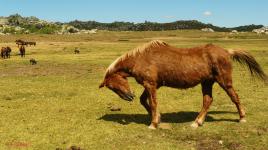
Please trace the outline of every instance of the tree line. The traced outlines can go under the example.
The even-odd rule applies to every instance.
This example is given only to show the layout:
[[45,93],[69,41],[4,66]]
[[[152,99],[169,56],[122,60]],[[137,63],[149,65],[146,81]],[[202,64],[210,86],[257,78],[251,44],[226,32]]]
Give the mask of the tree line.
[[79,29],[88,29],[86,30],[95,29],[103,30],[120,31],[153,31],[174,30],[195,29],[199,30],[203,28],[210,28],[214,30],[214,31],[225,32],[229,32],[233,30],[236,30],[240,32],[245,31],[243,32],[250,31],[250,33],[253,29],[257,29],[263,27],[263,25],[250,25],[242,26],[231,28],[221,27],[215,26],[211,24],[207,24],[194,20],[184,20],[167,23],[161,23],[145,21],[144,23],[121,22],[103,23],[102,23],[94,21],[80,21],[77,20],[67,23]]

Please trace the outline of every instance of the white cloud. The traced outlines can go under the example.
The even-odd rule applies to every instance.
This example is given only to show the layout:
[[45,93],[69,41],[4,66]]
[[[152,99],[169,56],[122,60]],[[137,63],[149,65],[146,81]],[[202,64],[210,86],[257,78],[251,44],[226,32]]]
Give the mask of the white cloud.
[[202,14],[206,16],[211,16],[212,14],[212,12],[208,11],[206,11]]

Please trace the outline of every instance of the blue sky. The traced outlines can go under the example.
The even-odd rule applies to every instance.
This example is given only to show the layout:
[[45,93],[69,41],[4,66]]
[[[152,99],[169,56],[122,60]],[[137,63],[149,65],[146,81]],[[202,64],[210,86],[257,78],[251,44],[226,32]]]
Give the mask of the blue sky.
[[143,22],[146,20],[156,22],[170,22],[178,20],[198,20],[207,23],[211,23],[215,25],[231,27],[235,26],[253,24],[259,24],[268,25],[268,0],[0,0],[0,16],[8,16],[11,14],[19,13],[23,16],[35,16],[41,19],[52,21],[61,21],[65,22],[77,19],[85,21],[88,20],[93,20],[101,22],[125,21],[134,22]]

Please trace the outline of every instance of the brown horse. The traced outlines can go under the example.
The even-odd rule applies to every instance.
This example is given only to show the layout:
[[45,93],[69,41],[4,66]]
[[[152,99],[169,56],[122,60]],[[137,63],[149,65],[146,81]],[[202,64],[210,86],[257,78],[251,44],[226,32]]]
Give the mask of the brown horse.
[[36,42],[26,42],[26,46],[30,45],[30,46],[34,45],[32,46],[36,46]]
[[12,50],[11,49],[8,45],[7,47],[2,47],[1,50],[1,57],[5,59],[6,58],[10,58],[10,54]]
[[36,42],[30,42],[29,40],[29,42],[21,40],[22,39],[19,39],[15,41],[19,48],[20,45],[26,45],[26,46],[30,45],[31,47],[31,45],[36,46]]
[[37,63],[37,61],[33,58],[32,57],[29,61],[31,65],[36,65]]
[[[165,86],[184,89],[196,86],[197,84],[201,83],[203,96],[203,106],[199,114],[192,125],[193,127],[197,127],[203,124],[209,107],[212,102],[212,85],[216,82],[224,89],[238,109],[240,117],[240,122],[245,122],[245,112],[235,91],[232,84],[232,68],[231,59],[239,62],[239,63],[247,65],[252,75],[256,76],[265,81],[267,81],[267,76],[253,57],[248,53],[244,51],[229,51],[217,46],[210,44],[203,46],[192,48],[176,48],[171,46],[164,42],[155,40],[150,42],[123,55],[113,62],[108,68],[105,75],[104,81],[100,84],[99,88],[106,86],[117,94],[123,99],[129,101],[133,100],[134,96],[130,90],[127,79],[127,77],[134,77],[138,83],[144,87],[144,91],[139,100],[151,116],[152,119],[149,128],[154,129],[157,127],[160,122],[160,113],[158,112],[157,105],[156,92],[161,86]],[[150,101],[148,105],[147,99]]]
[[25,57],[25,49],[24,45],[21,45],[19,48],[19,50],[21,57]]
[[7,51],[6,56],[8,58],[10,58],[11,53],[12,49],[8,46],[6,47]]
[[15,42],[18,46],[19,47],[21,45],[27,45],[26,42],[20,39],[16,40]]
[[79,54],[80,52],[80,50],[76,47],[74,51],[75,54]]
[[32,46],[36,46],[36,42],[28,42],[27,44],[31,46],[34,45]]
[[5,59],[7,50],[6,47],[2,47],[1,50],[1,57]]

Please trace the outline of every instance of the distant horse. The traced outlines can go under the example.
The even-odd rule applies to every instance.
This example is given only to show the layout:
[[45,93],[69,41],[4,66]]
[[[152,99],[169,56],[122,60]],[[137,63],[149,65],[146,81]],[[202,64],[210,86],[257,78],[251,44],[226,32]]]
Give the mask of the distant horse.
[[22,39],[19,39],[15,41],[19,48],[20,45],[26,45],[26,46],[30,45],[31,47],[31,45],[36,46],[36,42],[30,42],[29,40],[29,42],[21,40]]
[[80,52],[81,51],[77,48],[75,48],[74,52],[75,54],[79,54]]
[[25,57],[25,48],[22,44],[19,48],[19,50],[21,57]]
[[7,50],[6,47],[2,47],[1,50],[1,57],[5,59],[6,57]]
[[11,53],[12,49],[8,46],[6,47],[7,51],[6,56],[8,58],[10,58]]
[[20,39],[16,40],[15,42],[18,46],[19,47],[21,45],[27,45],[26,42]]
[[11,49],[8,45],[7,47],[2,47],[1,50],[1,57],[5,59],[6,58],[10,58],[10,54],[12,50]]
[[[105,75],[104,81],[100,84],[100,88],[105,86],[113,91],[123,99],[129,101],[133,100],[134,96],[129,87],[127,77],[134,77],[138,83],[144,87],[144,91],[139,100],[151,116],[152,119],[149,128],[155,130],[160,122],[160,114],[157,109],[158,105],[156,97],[156,90],[162,86],[165,86],[184,89],[196,86],[201,82],[203,97],[203,106],[199,114],[192,125],[192,127],[197,127],[202,125],[204,121],[209,108],[212,102],[212,85],[216,82],[223,88],[237,108],[240,118],[240,122],[245,122],[245,112],[243,107],[240,102],[239,98],[233,87],[232,80],[232,68],[231,59],[245,65],[249,68],[251,75],[254,75],[267,82],[267,76],[263,71],[252,55],[244,51],[226,50],[212,44],[191,48],[175,48],[162,41],[154,40],[123,55],[114,61],[108,68]],[[150,100],[148,105],[147,98]]]
[[30,45],[36,46],[36,42],[25,42],[27,47],[28,45],[32,46]]
[[36,65],[37,63],[37,61],[33,58],[32,57],[29,61],[31,65]]

